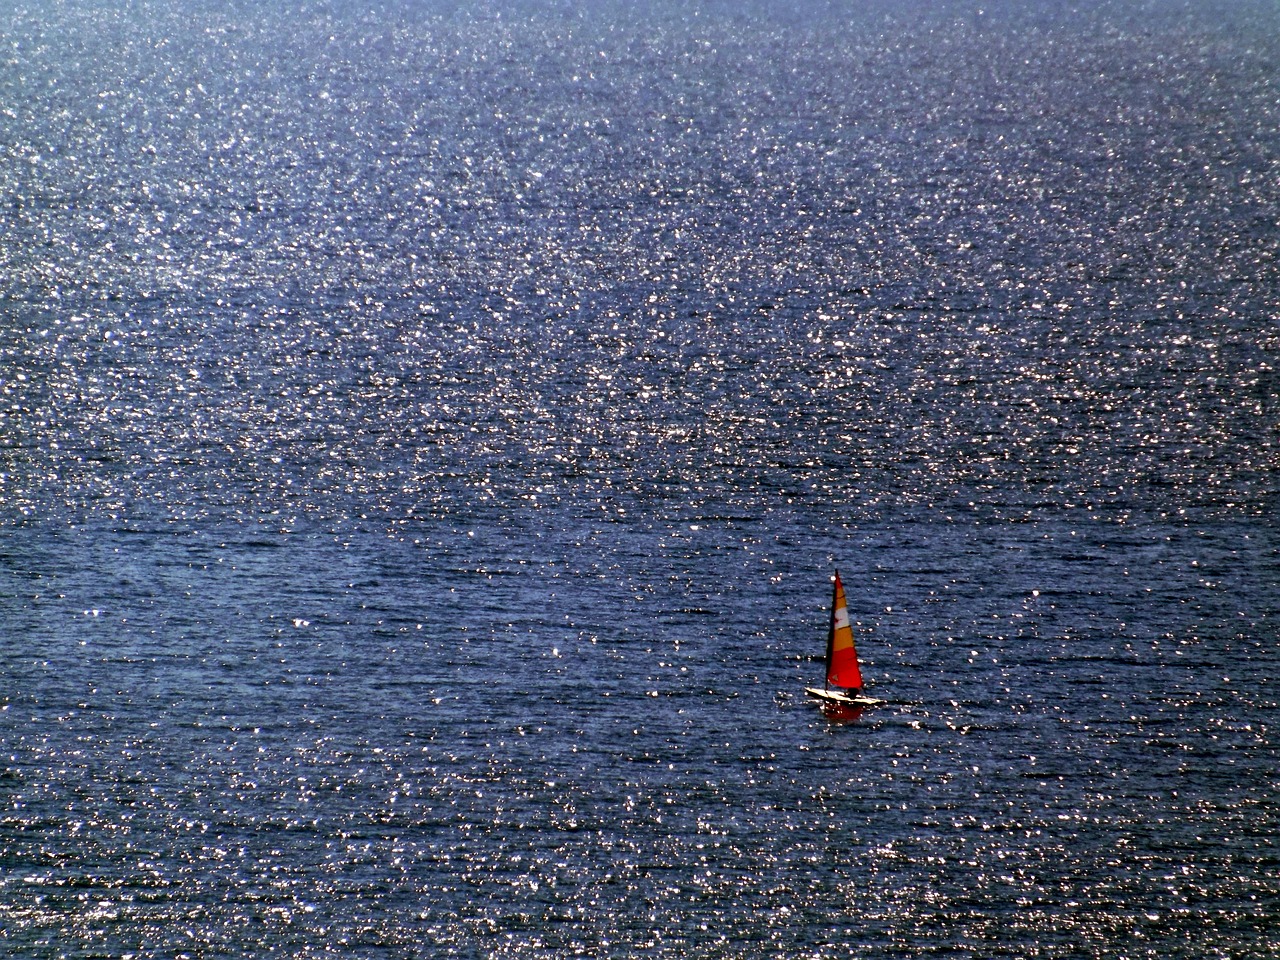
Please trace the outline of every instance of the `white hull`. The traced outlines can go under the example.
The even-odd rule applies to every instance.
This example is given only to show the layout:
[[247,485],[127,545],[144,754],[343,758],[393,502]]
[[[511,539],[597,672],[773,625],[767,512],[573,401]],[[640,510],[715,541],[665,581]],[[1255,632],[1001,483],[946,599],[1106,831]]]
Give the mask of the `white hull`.
[[861,707],[877,705],[885,701],[868,697],[851,695],[843,692],[816,688],[806,688],[807,694],[825,703],[845,707]]

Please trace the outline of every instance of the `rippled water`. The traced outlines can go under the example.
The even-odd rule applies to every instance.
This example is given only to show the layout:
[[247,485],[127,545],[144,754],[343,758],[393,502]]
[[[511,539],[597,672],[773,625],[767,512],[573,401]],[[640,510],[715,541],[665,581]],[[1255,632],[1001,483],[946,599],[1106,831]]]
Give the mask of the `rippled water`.
[[[1269,4],[1126,4],[1052,11],[993,4],[595,7],[311,4],[286,13],[187,0],[122,5],[38,0],[2,14],[0,64],[0,952],[22,957],[814,956],[1258,957],[1280,950],[1276,697],[1280,556],[1276,474],[1280,347],[1280,14]],[[890,703],[847,725],[826,722],[801,694],[820,674],[831,569],[844,575],[870,690]]]

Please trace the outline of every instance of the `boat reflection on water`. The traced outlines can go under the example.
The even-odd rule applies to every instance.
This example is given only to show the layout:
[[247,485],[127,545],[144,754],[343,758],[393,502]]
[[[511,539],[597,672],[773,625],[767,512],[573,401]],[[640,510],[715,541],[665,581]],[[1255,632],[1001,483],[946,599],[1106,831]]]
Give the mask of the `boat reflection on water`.
[[858,721],[862,716],[866,706],[859,705],[853,706],[833,703],[822,703],[822,714],[831,722],[843,724],[851,724]]

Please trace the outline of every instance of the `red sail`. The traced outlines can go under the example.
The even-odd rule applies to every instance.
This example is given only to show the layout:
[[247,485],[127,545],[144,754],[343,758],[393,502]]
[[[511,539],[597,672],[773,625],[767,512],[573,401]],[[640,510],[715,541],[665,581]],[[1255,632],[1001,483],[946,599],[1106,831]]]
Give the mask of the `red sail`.
[[860,689],[863,683],[846,605],[844,588],[837,571],[835,577],[827,660],[827,684],[847,688]]

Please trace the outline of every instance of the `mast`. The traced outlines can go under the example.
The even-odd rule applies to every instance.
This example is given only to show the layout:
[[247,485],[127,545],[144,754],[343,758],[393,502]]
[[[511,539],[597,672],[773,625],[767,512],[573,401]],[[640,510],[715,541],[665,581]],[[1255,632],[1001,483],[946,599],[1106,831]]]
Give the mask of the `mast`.
[[837,569],[832,582],[833,590],[829,622],[829,627],[826,648],[826,667],[824,683],[824,689],[829,689],[832,680],[833,670],[832,672],[836,623],[836,613],[841,587],[841,582]]

